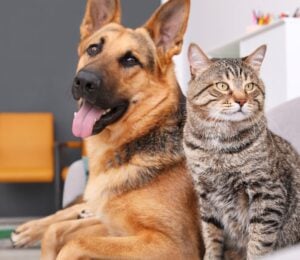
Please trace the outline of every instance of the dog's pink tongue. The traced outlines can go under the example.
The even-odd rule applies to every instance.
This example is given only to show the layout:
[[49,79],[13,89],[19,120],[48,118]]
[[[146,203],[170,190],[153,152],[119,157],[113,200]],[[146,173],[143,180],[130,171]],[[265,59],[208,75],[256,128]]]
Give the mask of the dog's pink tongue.
[[75,136],[78,137],[84,138],[92,135],[93,128],[96,121],[98,121],[101,117],[104,111],[104,110],[97,108],[94,107],[86,102],[84,102],[79,111],[75,115],[73,120],[72,131]]

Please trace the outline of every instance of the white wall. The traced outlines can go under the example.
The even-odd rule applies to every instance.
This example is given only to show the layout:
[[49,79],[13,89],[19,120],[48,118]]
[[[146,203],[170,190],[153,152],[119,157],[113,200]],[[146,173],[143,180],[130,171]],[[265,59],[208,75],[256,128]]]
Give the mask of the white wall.
[[252,10],[260,10],[264,12],[279,13],[283,11],[293,14],[296,8],[300,6],[300,0],[191,0],[192,5],[191,9],[190,24],[187,35],[187,39],[199,43],[206,51],[231,41],[236,38],[244,35],[246,27],[252,23]]
[[180,83],[185,91],[189,75],[186,57],[187,47],[190,42],[197,42],[206,52],[220,46],[244,35],[245,33],[246,27],[252,23],[252,10],[260,10],[264,12],[279,13],[283,11],[293,13],[297,7],[300,7],[300,0],[191,0],[191,13],[188,30],[186,35],[185,44],[181,57],[176,58],[177,67],[176,71],[177,71]]

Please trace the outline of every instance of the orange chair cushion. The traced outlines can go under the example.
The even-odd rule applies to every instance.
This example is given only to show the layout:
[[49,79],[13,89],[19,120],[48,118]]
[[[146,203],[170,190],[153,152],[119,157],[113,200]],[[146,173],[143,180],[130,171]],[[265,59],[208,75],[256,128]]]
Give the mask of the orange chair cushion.
[[0,113],[0,182],[49,182],[53,180],[54,176],[54,136],[53,115],[50,113]]
[[15,182],[13,183],[20,182],[26,182],[30,183],[35,182],[51,182],[53,179],[53,170],[49,168],[0,168],[0,182]]

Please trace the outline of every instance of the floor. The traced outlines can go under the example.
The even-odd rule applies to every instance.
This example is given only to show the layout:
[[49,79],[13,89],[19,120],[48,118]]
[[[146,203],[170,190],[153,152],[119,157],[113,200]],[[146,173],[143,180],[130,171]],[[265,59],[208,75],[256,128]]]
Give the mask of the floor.
[[40,250],[34,249],[20,249],[4,250],[0,249],[0,259],[3,260],[25,260],[23,259],[30,260],[39,260],[40,258]]
[[[39,247],[32,249],[13,249],[10,239],[0,239],[0,260],[40,260],[40,251]],[[292,248],[283,250],[280,252],[271,255],[260,259],[263,260],[283,260],[281,259],[288,260],[300,260],[300,245],[299,245]],[[13,229],[18,225],[33,218],[13,218],[6,219],[0,218],[0,229],[6,228]]]
[[[8,239],[0,239],[0,259],[3,260],[36,260],[40,259],[40,250],[38,247],[31,249],[15,249],[13,248],[10,240]],[[0,229],[13,229],[18,225],[33,218],[0,218]]]

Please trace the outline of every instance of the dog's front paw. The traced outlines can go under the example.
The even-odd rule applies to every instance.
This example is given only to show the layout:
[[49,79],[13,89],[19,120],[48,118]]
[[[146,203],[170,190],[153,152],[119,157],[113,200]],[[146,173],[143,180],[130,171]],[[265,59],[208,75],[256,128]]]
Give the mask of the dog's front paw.
[[93,217],[94,215],[92,212],[86,209],[85,209],[83,210],[82,210],[78,216],[78,219],[84,219]]
[[37,245],[41,239],[42,236],[45,229],[45,228],[41,221],[39,220],[34,220],[25,223],[17,227],[14,232],[13,231],[11,235],[11,239],[13,246],[14,247],[18,248],[25,247],[29,247]]

